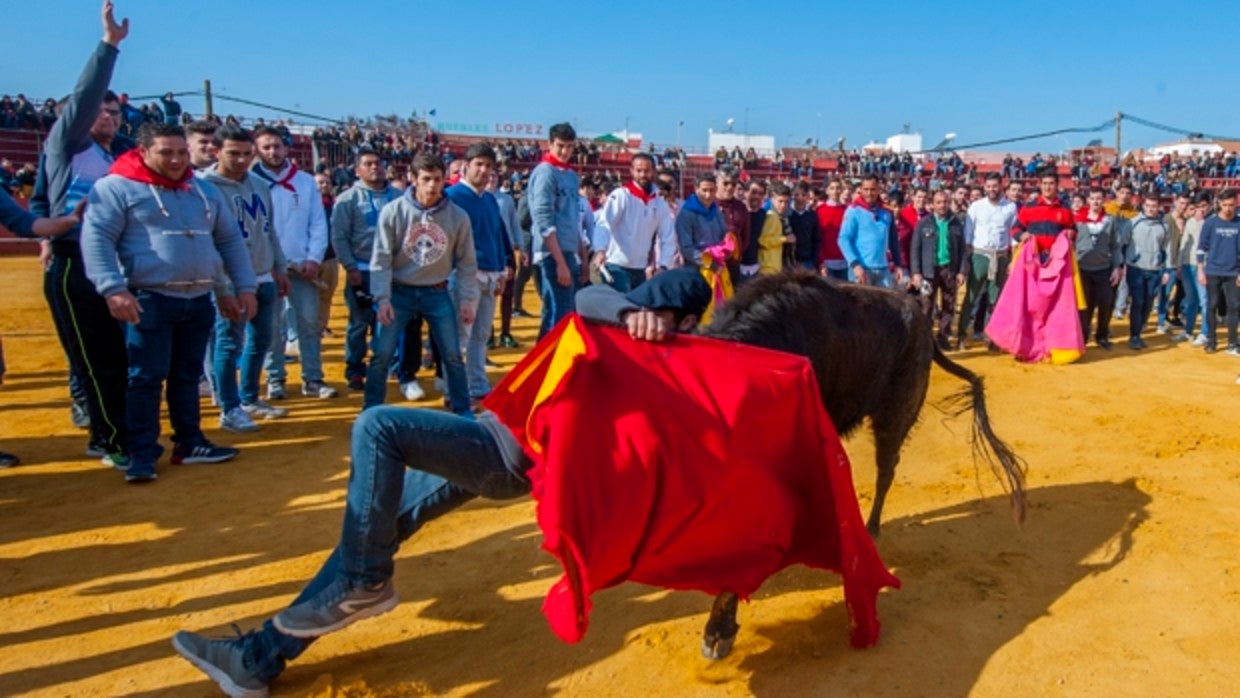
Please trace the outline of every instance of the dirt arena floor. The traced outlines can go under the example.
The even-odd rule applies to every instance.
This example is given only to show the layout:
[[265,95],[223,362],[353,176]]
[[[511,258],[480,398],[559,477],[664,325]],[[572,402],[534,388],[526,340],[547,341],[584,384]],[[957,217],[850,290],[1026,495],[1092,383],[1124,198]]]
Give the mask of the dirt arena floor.
[[[928,405],[908,442],[889,502],[879,552],[905,585],[880,597],[881,640],[873,649],[851,650],[838,577],[797,567],[773,577],[740,612],[741,632],[732,656],[713,664],[699,657],[698,642],[710,600],[705,595],[626,585],[597,594],[589,632],[581,644],[566,646],[553,637],[540,612],[541,597],[560,573],[540,547],[531,502],[473,503],[429,525],[401,550],[395,576],[402,604],[383,618],[361,622],[314,645],[271,688],[281,696],[826,696],[1229,695],[1240,682],[1240,437],[1240,360],[1151,337],[1144,352],[1091,350],[1083,361],[1071,366],[1023,365],[983,350],[960,354],[963,364],[985,376],[994,426],[1029,462],[1029,518],[1022,530],[1013,524],[997,480],[971,462],[966,418],[948,418]],[[0,259],[1,326],[9,372],[0,391],[0,448],[20,454],[23,464],[0,475],[0,695],[215,696],[217,687],[173,652],[168,639],[181,628],[217,635],[255,627],[289,602],[337,541],[346,481],[348,430],[361,402],[356,392],[334,400],[290,399],[291,416],[244,437],[218,431],[216,409],[203,405],[208,437],[244,449],[241,458],[224,465],[161,466],[158,482],[127,486],[119,473],[83,455],[87,437],[69,424],[64,362],[41,294],[41,272],[33,258]],[[871,439],[861,433],[848,441],[862,505],[868,511],[873,475]],[[344,308],[337,304],[323,354],[330,379],[341,385]],[[930,401],[942,398],[959,384],[936,368]],[[528,348],[535,326],[524,319],[517,336]],[[506,369],[519,358],[519,351],[500,351],[496,358]]]

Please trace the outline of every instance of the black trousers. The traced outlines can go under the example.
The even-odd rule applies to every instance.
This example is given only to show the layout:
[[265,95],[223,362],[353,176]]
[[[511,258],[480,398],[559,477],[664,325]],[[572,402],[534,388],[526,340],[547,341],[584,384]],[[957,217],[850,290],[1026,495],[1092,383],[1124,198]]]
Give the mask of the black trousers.
[[44,291],[58,335],[70,363],[71,371],[76,374],[85,393],[86,404],[91,420],[91,443],[111,454],[127,454],[126,393],[128,366],[124,333],[121,323],[112,317],[106,302],[86,276],[77,241],[53,242],[53,257],[44,278]]
[[1086,308],[1079,311],[1084,339],[1088,341],[1091,318],[1096,310],[1097,314],[1097,330],[1095,334],[1095,340],[1109,340],[1110,324],[1115,302],[1115,288],[1110,284],[1111,269],[1080,270],[1081,282],[1084,293]]

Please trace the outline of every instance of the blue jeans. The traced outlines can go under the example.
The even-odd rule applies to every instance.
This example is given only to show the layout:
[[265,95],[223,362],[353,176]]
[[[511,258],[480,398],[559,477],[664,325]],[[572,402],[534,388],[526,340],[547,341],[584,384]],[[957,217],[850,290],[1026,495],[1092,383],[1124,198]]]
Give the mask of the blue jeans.
[[174,298],[146,290],[137,290],[135,295],[143,309],[139,323],[125,325],[128,372],[126,395],[126,420],[129,452],[134,462],[154,465],[164,452],[159,443],[160,427],[160,398],[166,381],[166,398],[174,443],[187,447],[197,446],[207,442],[201,430],[198,386],[208,336],[213,325],[215,311],[209,293],[190,299]]
[[1159,283],[1157,287],[1157,311],[1158,325],[1162,326],[1166,324],[1168,316],[1168,308],[1170,296],[1175,286],[1175,275],[1170,273],[1167,283]]
[[536,263],[541,273],[540,286],[540,297],[542,301],[541,321],[539,335],[540,339],[565,317],[574,310],[574,299],[577,279],[581,268],[572,255],[565,255],[571,278],[568,286],[561,286],[557,281],[555,260],[549,256]]
[[283,342],[285,333],[297,337],[303,382],[322,381],[323,377],[320,354],[321,344],[318,323],[318,288],[314,283],[294,274],[289,274],[290,290],[284,304],[284,312],[278,314],[276,334],[265,364],[269,382],[285,382],[288,376],[285,367]]
[[645,269],[631,269],[608,263],[605,266],[612,278],[612,282],[606,282],[608,286],[622,293],[627,293],[646,281],[646,274]]
[[1181,313],[1184,325],[1184,333],[1191,336],[1195,327],[1197,318],[1202,309],[1201,304],[1203,294],[1200,287],[1196,281],[1196,265],[1181,265],[1180,270],[1181,285],[1184,293],[1181,302]]
[[830,278],[845,281],[849,280],[849,269],[836,269],[827,267],[827,276]]
[[386,394],[388,373],[400,339],[405,328],[414,317],[419,315],[428,321],[431,338],[439,348],[448,386],[448,397],[453,411],[462,414],[470,413],[470,401],[457,330],[457,314],[447,288],[417,287],[393,284],[390,302],[396,316],[392,324],[378,326],[375,354],[368,369],[365,384],[363,409],[383,404]]
[[[220,409],[223,415],[243,404],[252,404],[258,400],[259,378],[265,355],[271,347],[275,323],[275,314],[278,300],[275,282],[259,283],[256,291],[257,305],[256,316],[247,321],[234,321],[217,315],[215,326],[216,337],[213,370]],[[237,375],[238,365],[241,372],[240,387],[239,391]]]
[[1159,271],[1144,270],[1129,266],[1126,274],[1131,302],[1129,315],[1130,325],[1129,338],[1138,338],[1144,329],[1158,292],[1160,276]]
[[[894,285],[893,275],[887,267],[882,267],[878,268],[866,268],[867,281],[866,285],[892,289]],[[856,282],[857,280],[851,266],[848,271],[848,277],[850,281]]]
[[[362,303],[358,299],[353,286],[346,283],[344,287],[344,298],[348,313],[348,319],[345,343],[345,377],[362,376],[366,375],[367,334],[374,338],[377,328],[373,303]],[[368,271],[362,271],[362,289],[369,292],[370,275]]]
[[[507,471],[491,434],[473,421],[435,411],[385,406],[363,412],[353,427],[351,472],[348,488],[345,519],[340,543],[292,604],[308,600],[341,576],[356,580],[386,580],[392,576],[392,558],[401,543],[427,523],[477,496],[499,499],[515,498],[529,492],[529,482]],[[283,635],[267,620],[260,631],[246,636],[243,641],[246,666],[265,682],[270,682],[283,671],[286,662],[299,656],[314,641]]]
[[[470,325],[458,323],[458,335],[463,341],[465,352],[465,369],[470,397],[483,398],[491,391],[491,385],[486,374],[486,357],[487,345],[493,329],[497,297],[495,293],[499,284],[495,280],[479,278],[480,297],[474,308],[476,317]],[[459,285],[454,284],[454,303],[459,311],[462,300],[459,295]]]

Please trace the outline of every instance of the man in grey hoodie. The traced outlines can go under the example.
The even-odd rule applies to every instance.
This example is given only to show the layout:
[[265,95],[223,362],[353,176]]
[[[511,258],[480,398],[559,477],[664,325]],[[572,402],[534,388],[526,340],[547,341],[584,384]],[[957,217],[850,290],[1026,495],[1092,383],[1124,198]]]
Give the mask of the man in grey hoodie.
[[[214,356],[210,356],[220,410],[220,427],[226,430],[237,432],[255,431],[258,427],[253,418],[271,419],[286,416],[288,411],[261,400],[259,393],[259,379],[265,355],[271,347],[279,299],[288,294],[287,263],[273,226],[271,200],[268,186],[248,171],[255,156],[251,134],[237,126],[222,126],[213,134],[212,139],[218,160],[213,166],[199,172],[198,176],[216,187],[223,196],[249,250],[251,265],[256,277],[256,313],[249,319],[225,316],[222,311],[223,301],[215,322]],[[234,298],[236,291],[230,279],[223,277],[215,287],[216,299]],[[241,371],[240,389],[237,377],[238,363]]]
[[476,255],[469,215],[443,195],[444,166],[438,157],[424,152],[414,159],[412,166],[415,191],[406,193],[382,209],[370,264],[370,287],[379,324],[375,354],[368,369],[364,393],[364,409],[384,403],[386,392],[386,379],[399,338],[412,318],[419,314],[428,321],[431,339],[439,347],[448,385],[448,403],[457,414],[470,414],[471,406],[457,328],[457,315],[448,286],[449,276],[456,270],[461,324],[473,323],[473,308],[479,296]]
[[148,121],[139,131],[139,147],[123,155],[90,192],[82,230],[81,248],[87,275],[105,301],[112,317],[125,323],[128,378],[126,393],[126,422],[130,459],[125,480],[142,483],[156,478],[155,464],[161,455],[159,401],[166,379],[170,423],[174,426],[172,463],[217,463],[236,457],[237,449],[212,445],[201,432],[198,387],[206,343],[216,315],[210,295],[222,264],[238,295],[218,299],[224,316],[245,320],[256,314],[256,281],[249,254],[230,207],[213,184],[195,179],[189,168],[188,145],[181,127]]
[[1129,347],[1137,351],[1146,347],[1144,340],[1140,337],[1156,299],[1159,285],[1167,283],[1170,277],[1169,268],[1171,234],[1163,220],[1157,197],[1151,196],[1143,200],[1141,213],[1130,226],[1125,242],[1126,277],[1131,300],[1130,317]]
[[1097,313],[1096,343],[1100,348],[1111,349],[1110,325],[1115,298],[1115,289],[1123,275],[1123,240],[1115,218],[1106,214],[1104,207],[1105,197],[1102,188],[1094,188],[1089,193],[1086,212],[1076,218],[1076,253],[1086,308],[1079,310],[1084,340],[1088,340],[1092,316]]
[[400,197],[402,193],[388,182],[385,168],[379,153],[368,147],[361,147],[356,156],[356,173],[359,180],[335,199],[330,222],[331,243],[346,274],[344,298],[349,313],[345,345],[346,379],[351,390],[364,389],[366,373],[367,333],[375,335],[375,312],[370,297],[370,264],[380,212],[386,205]]

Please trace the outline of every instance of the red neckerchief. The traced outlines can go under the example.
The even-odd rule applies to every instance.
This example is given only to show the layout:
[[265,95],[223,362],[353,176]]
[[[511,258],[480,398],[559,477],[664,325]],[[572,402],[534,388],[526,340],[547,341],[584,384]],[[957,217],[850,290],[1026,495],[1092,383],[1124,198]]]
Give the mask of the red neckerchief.
[[275,181],[273,186],[280,186],[293,193],[297,193],[291,182],[298,171],[295,163],[290,163],[288,171],[286,175],[278,180]]
[[565,170],[571,169],[569,163],[563,161],[554,156],[551,152],[546,152],[541,158],[540,163],[548,164],[558,169]]
[[1077,218],[1078,222],[1091,223],[1099,223],[1106,219],[1106,215],[1105,210],[1101,211],[1096,219],[1091,217],[1091,213],[1088,207],[1082,209],[1081,213]]
[[179,180],[173,180],[150,169],[142,159],[139,148],[135,148],[126,152],[117,159],[109,169],[109,174],[115,174],[134,181],[153,185],[172,190],[189,191],[189,182],[193,179],[192,167],[187,169]]
[[862,208],[871,213],[876,222],[879,218],[879,214],[884,208],[880,199],[876,199],[875,203],[872,206],[866,203],[860,195],[857,195],[854,199],[851,205]]
[[645,204],[649,204],[652,199],[656,196],[652,193],[647,193],[633,181],[625,182],[625,188],[635,197],[641,200]]

